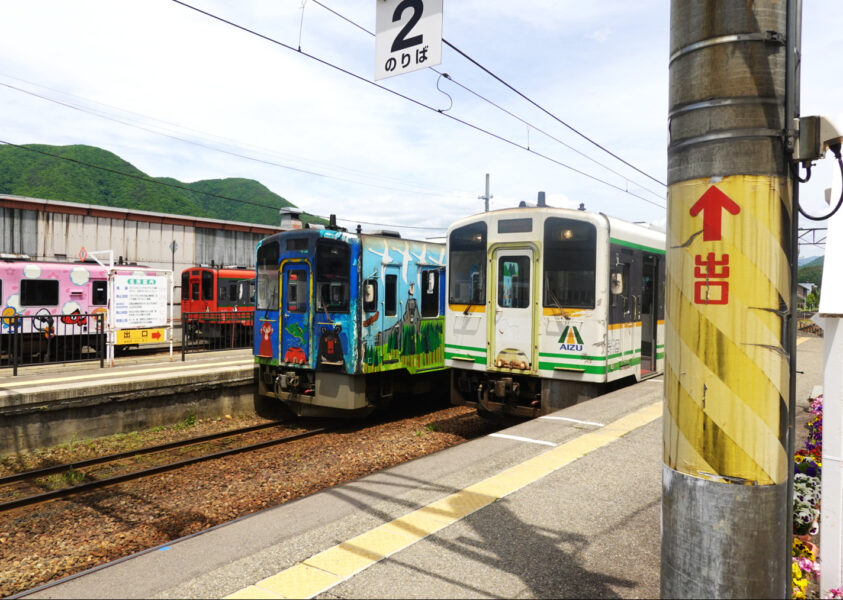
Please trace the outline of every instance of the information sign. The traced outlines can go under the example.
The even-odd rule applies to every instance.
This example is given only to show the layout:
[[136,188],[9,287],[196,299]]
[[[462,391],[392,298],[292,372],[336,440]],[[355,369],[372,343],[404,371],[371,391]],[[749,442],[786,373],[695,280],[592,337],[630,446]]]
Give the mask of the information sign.
[[113,277],[114,291],[110,313],[113,329],[150,328],[161,327],[167,325],[168,289],[169,284],[167,276],[139,274],[140,275],[117,275]]
[[441,62],[443,0],[376,0],[376,32],[375,81],[392,76],[440,64]]

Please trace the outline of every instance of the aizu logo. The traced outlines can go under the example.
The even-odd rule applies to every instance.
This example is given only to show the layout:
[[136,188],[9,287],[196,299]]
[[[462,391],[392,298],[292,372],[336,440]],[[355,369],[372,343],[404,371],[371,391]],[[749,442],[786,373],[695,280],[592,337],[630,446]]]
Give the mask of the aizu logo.
[[561,345],[562,350],[581,352],[583,351],[584,347],[582,338],[576,326],[566,326],[561,335],[558,341]]

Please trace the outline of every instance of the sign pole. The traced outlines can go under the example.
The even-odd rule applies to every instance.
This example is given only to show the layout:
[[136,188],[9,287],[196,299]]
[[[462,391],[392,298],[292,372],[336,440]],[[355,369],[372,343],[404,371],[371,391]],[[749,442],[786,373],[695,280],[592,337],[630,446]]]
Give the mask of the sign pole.
[[789,10],[800,0],[740,2],[671,0],[670,113],[669,118],[665,395],[661,565],[661,595],[670,598],[769,597],[784,598],[790,595],[790,552],[793,511],[788,502],[792,461],[791,455],[794,349],[792,264],[795,260],[793,194],[786,137],[794,104],[786,105]]

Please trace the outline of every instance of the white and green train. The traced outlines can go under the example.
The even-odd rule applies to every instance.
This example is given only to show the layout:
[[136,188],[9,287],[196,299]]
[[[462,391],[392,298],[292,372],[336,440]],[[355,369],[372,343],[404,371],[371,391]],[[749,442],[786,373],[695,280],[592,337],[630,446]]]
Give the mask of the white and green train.
[[651,226],[627,222],[598,213],[544,206],[542,193],[538,206],[498,210],[458,220],[447,233],[448,299],[445,314],[445,365],[451,368],[451,403],[477,407],[480,412],[506,412],[527,416],[543,415],[605,392],[616,382],[638,380],[661,374],[664,368],[664,344],[665,234]]

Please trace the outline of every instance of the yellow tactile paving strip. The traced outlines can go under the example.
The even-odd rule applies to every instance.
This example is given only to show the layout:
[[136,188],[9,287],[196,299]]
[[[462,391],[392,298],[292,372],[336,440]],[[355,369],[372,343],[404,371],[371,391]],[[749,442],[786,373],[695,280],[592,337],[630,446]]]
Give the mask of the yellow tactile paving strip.
[[264,598],[310,598],[338,584],[382,559],[401,550],[495,501],[508,495],[645,425],[662,416],[663,403],[660,401],[640,409],[597,430],[589,432],[489,478],[317,554],[296,565],[227,596],[231,599]]

